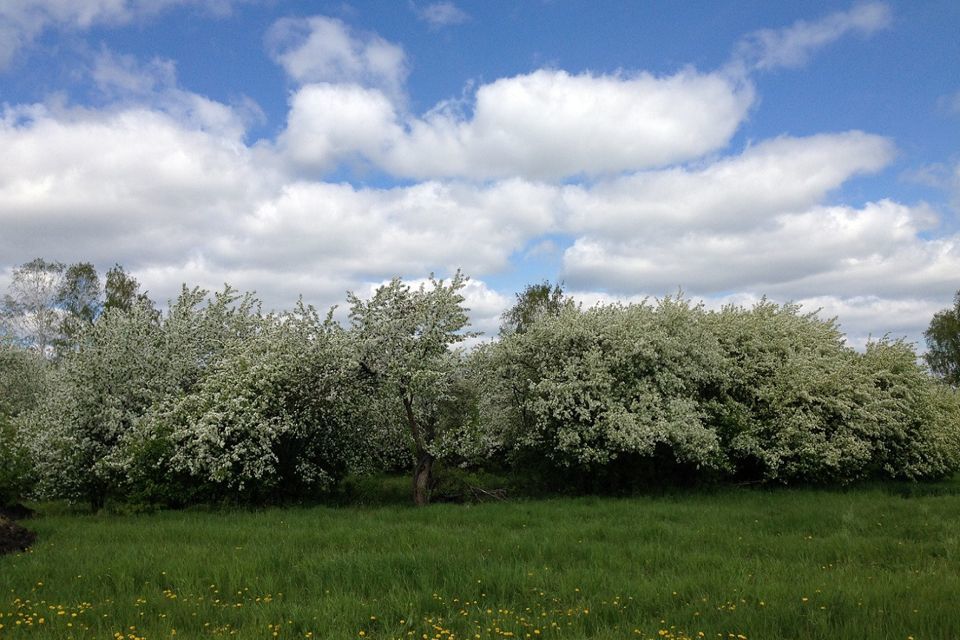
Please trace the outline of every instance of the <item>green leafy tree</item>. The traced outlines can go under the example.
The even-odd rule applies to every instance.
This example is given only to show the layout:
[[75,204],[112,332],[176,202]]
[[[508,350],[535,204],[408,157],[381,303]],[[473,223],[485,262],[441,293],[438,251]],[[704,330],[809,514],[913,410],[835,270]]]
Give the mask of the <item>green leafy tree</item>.
[[386,397],[395,401],[396,413],[380,418],[388,424],[398,419],[404,423],[414,456],[413,501],[418,506],[429,504],[434,462],[437,457],[440,434],[447,426],[444,419],[450,416],[449,405],[455,394],[455,383],[462,356],[450,349],[469,336],[464,330],[469,324],[461,292],[468,279],[459,271],[447,282],[430,277],[428,283],[412,289],[398,278],[378,288],[369,300],[364,300],[352,293],[348,294],[352,335],[355,342],[358,366],[368,377],[372,386]]
[[98,273],[91,263],[84,262],[73,264],[66,268],[57,291],[55,303],[60,312],[61,319],[59,333],[53,344],[59,354],[76,348],[78,339],[84,328],[93,324],[102,311],[102,291]]
[[954,306],[937,312],[932,319],[928,328],[924,333],[928,350],[924,357],[930,369],[947,383],[955,387],[960,385],[960,291],[958,291],[955,298]]
[[575,302],[570,298],[565,296],[561,284],[551,285],[547,280],[541,283],[528,285],[522,292],[516,294],[516,302],[511,308],[504,312],[501,318],[501,334],[506,335],[525,332],[536,322],[543,318],[556,317],[565,309],[575,307]]
[[132,276],[126,273],[122,265],[116,264],[106,273],[105,281],[103,310],[118,309],[125,311],[129,310],[137,303],[152,305],[147,293],[140,291],[140,283]]

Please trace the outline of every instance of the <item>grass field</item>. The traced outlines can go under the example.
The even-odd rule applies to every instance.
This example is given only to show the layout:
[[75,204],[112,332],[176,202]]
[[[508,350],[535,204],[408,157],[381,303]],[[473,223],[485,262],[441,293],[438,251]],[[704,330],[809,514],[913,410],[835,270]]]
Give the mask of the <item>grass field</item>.
[[192,638],[230,635],[243,638],[564,638],[887,639],[946,640],[960,637],[960,485],[953,482],[908,496],[877,488],[844,491],[727,489],[715,492],[621,499],[574,498],[475,505],[435,505],[421,511],[408,506],[322,507],[220,512],[186,511],[127,516],[56,513],[51,509],[29,523],[41,536],[30,553],[0,558],[0,638]]

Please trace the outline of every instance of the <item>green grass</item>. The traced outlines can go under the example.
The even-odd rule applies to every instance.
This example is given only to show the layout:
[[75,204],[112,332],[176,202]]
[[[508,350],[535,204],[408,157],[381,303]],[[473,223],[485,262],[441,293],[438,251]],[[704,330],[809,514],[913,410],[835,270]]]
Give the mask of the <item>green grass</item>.
[[29,523],[41,536],[33,552],[0,558],[0,638],[130,638],[194,638],[220,635],[247,638],[472,638],[476,637],[555,638],[694,638],[805,639],[827,638],[947,640],[960,637],[960,485],[954,483],[901,495],[878,487],[843,491],[793,490],[734,490],[623,499],[574,498],[475,505],[436,505],[420,510],[404,506],[296,508],[212,513],[193,511],[121,516],[47,513]]

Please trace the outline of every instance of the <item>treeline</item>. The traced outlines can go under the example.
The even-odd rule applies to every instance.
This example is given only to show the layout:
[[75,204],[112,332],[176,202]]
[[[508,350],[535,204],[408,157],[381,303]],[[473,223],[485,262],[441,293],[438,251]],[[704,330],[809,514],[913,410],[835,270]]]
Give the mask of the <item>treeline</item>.
[[[960,396],[921,367],[910,344],[880,339],[859,353],[847,346],[835,322],[764,300],[750,309],[734,306],[711,312],[679,296],[648,303],[581,308],[549,284],[529,286],[505,314],[499,339],[468,350],[456,348],[470,336],[462,291],[467,279],[460,274],[414,287],[395,279],[366,299],[348,293],[349,319],[344,325],[302,303],[287,312],[264,313],[256,297],[227,288],[216,294],[188,287],[161,314],[132,278],[115,266],[102,288],[92,267],[34,261],[17,270],[4,306],[6,336],[0,344],[0,504],[30,496],[84,501],[98,509],[106,500],[171,506],[228,501],[258,503],[328,496],[348,474],[408,470],[416,504],[429,503],[437,464],[525,476],[555,491],[621,491],[667,482],[844,483],[866,478],[923,480],[943,477],[960,469]],[[40,308],[51,310],[38,325]]]

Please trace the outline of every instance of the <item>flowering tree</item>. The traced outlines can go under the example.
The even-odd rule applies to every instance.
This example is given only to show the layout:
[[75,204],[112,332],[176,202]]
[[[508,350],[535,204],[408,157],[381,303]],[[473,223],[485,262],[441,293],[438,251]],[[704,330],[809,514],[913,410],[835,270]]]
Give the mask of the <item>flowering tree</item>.
[[125,437],[139,417],[158,399],[170,391],[168,370],[162,330],[152,310],[145,305],[138,305],[126,313],[111,311],[84,329],[76,350],[65,354],[52,374],[49,389],[40,405],[25,417],[24,427],[29,433],[34,458],[37,462],[41,492],[45,496],[87,501],[94,509],[102,506],[108,495],[115,492],[123,476],[121,448]]
[[48,370],[45,362],[38,353],[18,346],[12,341],[0,338],[0,507],[15,503],[26,495],[32,487],[34,477],[33,466],[18,421],[19,416],[33,408],[45,389],[46,375]]
[[362,434],[355,433],[356,422],[351,414],[354,386],[346,379],[345,364],[348,360],[343,329],[329,318],[322,320],[313,308],[300,304],[293,312],[262,317],[256,331],[232,342],[195,387],[158,408],[148,421],[151,438],[164,437],[170,442],[171,454],[166,464],[174,471],[187,474],[222,497],[226,495],[256,500],[318,493],[330,488],[343,474]]
[[530,325],[526,331],[506,335],[494,349],[499,353],[496,365],[503,375],[500,393],[508,420],[502,420],[503,441],[514,455],[547,461],[560,468],[587,478],[627,459],[629,467],[663,452],[680,466],[718,470],[724,465],[719,440],[707,423],[704,402],[722,374],[722,357],[716,341],[704,325],[702,310],[682,300],[666,299],[657,307],[647,304],[603,306],[582,311],[571,305]]
[[483,352],[495,374],[486,395],[500,402],[483,402],[485,428],[508,454],[581,472],[577,477],[593,480],[616,471],[634,475],[634,483],[650,468],[662,479],[672,467],[683,472],[765,482],[846,482],[867,477],[919,479],[943,477],[960,466],[960,394],[924,373],[911,346],[899,341],[875,341],[862,354],[847,346],[835,322],[801,311],[797,305],[779,305],[763,300],[752,308],[729,306],[715,313],[680,299],[667,298],[655,304],[596,307],[582,312],[572,307],[533,323],[525,332],[514,332]]
[[118,494],[132,473],[131,443],[141,443],[144,433],[137,429],[148,412],[168,399],[188,393],[223,356],[228,347],[253,334],[257,324],[256,301],[250,296],[239,296],[229,287],[205,303],[206,291],[185,287],[164,318],[160,318],[148,300],[136,300],[129,309],[109,309],[82,331],[75,350],[65,354],[52,375],[50,389],[42,403],[24,419],[40,478],[43,495],[88,501],[93,508],[99,508],[109,496]]
[[460,291],[468,280],[459,270],[448,282],[430,277],[428,282],[413,290],[398,278],[378,288],[369,300],[364,300],[352,293],[347,294],[351,306],[350,317],[358,367],[367,375],[372,385],[388,397],[395,399],[398,415],[382,417],[387,420],[399,418],[405,425],[414,454],[413,499],[417,506],[429,503],[433,465],[438,453],[438,437],[449,414],[446,410],[454,397],[454,382],[461,357],[450,348],[470,336],[463,331],[469,324]]

